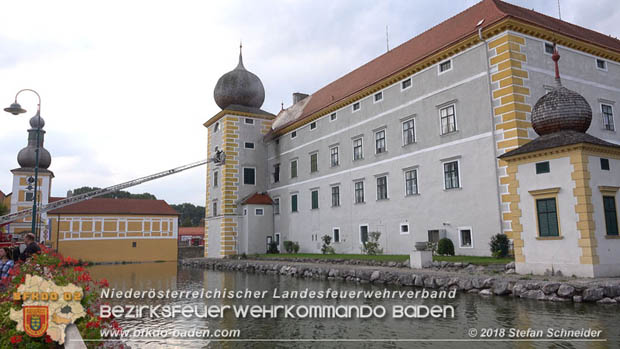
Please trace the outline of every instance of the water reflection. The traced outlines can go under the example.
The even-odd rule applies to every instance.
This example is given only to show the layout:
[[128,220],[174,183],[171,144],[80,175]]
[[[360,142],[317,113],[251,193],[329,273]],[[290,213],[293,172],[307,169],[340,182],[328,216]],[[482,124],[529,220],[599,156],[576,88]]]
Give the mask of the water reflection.
[[[110,265],[95,266],[90,269],[95,278],[107,278],[111,287],[120,290],[200,290],[226,289],[231,290],[267,290],[270,296],[263,300],[205,299],[195,299],[139,300],[138,305],[170,304],[174,305],[307,304],[382,305],[389,309],[394,305],[423,304],[452,304],[456,310],[455,319],[395,319],[388,316],[382,319],[287,319],[283,318],[257,319],[238,319],[229,311],[223,319],[177,318],[171,319],[155,318],[127,319],[120,321],[122,327],[127,330],[150,328],[164,331],[197,329],[202,330],[241,329],[241,338],[252,339],[368,339],[467,339],[468,328],[498,328],[541,329],[545,330],[550,327],[571,329],[590,328],[603,330],[603,338],[609,339],[607,343],[531,342],[508,343],[454,342],[433,343],[427,342],[356,342],[352,343],[334,342],[258,342],[247,343],[199,341],[170,338],[152,338],[147,341],[127,341],[133,348],[156,347],[185,348],[300,348],[377,348],[440,348],[449,347],[472,348],[616,348],[620,342],[620,330],[617,306],[599,306],[588,304],[573,304],[519,300],[508,297],[483,298],[477,295],[459,294],[455,300],[444,300],[369,299],[361,300],[275,300],[271,298],[274,286],[281,290],[301,290],[307,288],[314,290],[367,290],[398,289],[393,287],[334,281],[323,281],[300,279],[283,276],[234,272],[217,272],[194,268],[177,267],[177,263],[151,263],[145,264]],[[115,305],[123,301],[111,301]]]

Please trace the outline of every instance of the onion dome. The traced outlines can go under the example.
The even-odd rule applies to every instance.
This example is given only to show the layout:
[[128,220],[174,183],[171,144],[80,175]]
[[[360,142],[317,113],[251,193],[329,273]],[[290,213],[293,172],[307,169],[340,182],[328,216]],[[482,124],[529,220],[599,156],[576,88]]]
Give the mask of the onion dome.
[[532,126],[536,132],[540,136],[564,130],[570,130],[585,133],[591,124],[592,118],[592,110],[589,104],[583,96],[562,86],[559,75],[558,61],[560,57],[556,48],[552,57],[555,63],[556,79],[556,88],[539,99],[533,107],[531,118],[532,122]]
[[23,168],[34,168],[36,164],[37,133],[37,129],[40,128],[39,141],[39,160],[38,165],[39,169],[47,169],[51,164],[51,154],[43,147],[45,130],[41,130],[45,124],[44,120],[38,114],[30,119],[30,124],[32,128],[28,130],[28,142],[27,146],[19,151],[17,158],[18,164]]
[[254,74],[246,70],[243,64],[240,45],[239,63],[235,69],[223,75],[218,81],[214,90],[214,97],[215,101],[220,108],[224,109],[233,104],[256,108],[260,108],[264,102],[265,94],[264,88],[260,79]]

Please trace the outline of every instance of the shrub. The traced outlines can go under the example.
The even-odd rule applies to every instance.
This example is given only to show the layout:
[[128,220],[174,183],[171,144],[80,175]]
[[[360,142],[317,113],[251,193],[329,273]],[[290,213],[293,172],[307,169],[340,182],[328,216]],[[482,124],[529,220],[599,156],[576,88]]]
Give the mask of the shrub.
[[300,247],[298,243],[297,242],[293,242],[293,253],[298,253],[300,249]]
[[270,243],[269,243],[268,247],[267,254],[278,254],[279,252],[278,247],[278,243],[274,241]]
[[438,241],[437,249],[437,253],[440,255],[448,255],[452,256],[455,255],[454,245],[452,241],[448,238],[443,238]]
[[332,238],[330,235],[324,235],[323,237],[322,235],[323,246],[322,244],[321,250],[322,254],[334,254],[335,252],[333,247],[331,246],[330,246]]
[[489,244],[492,255],[497,258],[502,258],[507,256],[509,251],[510,246],[510,242],[506,234],[499,234],[493,235]]
[[379,232],[369,232],[368,235],[368,240],[363,243],[362,247],[362,251],[364,254],[371,255],[375,255],[382,254],[383,250],[380,246],[379,241],[378,243],[381,233]]

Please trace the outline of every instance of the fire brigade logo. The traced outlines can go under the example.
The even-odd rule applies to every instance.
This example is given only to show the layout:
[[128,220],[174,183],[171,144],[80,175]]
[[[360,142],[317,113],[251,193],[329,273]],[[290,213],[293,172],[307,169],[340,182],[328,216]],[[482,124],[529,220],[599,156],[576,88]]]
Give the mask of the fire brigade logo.
[[29,336],[34,337],[39,337],[43,336],[46,332],[48,327],[48,306],[24,306],[23,309],[23,324],[24,330]]

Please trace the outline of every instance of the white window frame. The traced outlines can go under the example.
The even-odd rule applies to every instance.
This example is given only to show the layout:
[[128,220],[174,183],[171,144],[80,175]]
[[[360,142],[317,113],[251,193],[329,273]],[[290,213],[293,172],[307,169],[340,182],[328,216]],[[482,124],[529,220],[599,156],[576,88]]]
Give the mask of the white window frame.
[[[457,110],[455,101],[451,101],[451,102],[437,106],[438,114],[438,116],[440,136],[448,135],[456,133],[459,131]],[[444,109],[451,107],[452,106],[454,110],[454,131],[443,133],[442,126],[442,120],[441,111]]]
[[[332,227],[332,242],[337,243],[341,243],[342,239],[341,240],[342,236],[340,227]],[[335,230],[337,229],[339,233],[339,237],[338,241],[335,241]]]
[[[291,159],[289,162],[289,178],[291,179],[298,178],[299,176],[299,165],[298,158],[294,158],[296,159]],[[293,161],[294,162],[297,164],[295,165],[296,171],[296,175],[294,178],[292,175],[292,170],[291,170]]]
[[[310,189],[311,196],[310,194],[311,202],[310,209],[312,210],[316,210],[320,209],[320,197],[319,188],[317,187],[313,188]],[[317,194],[317,206],[316,208],[312,207],[312,204],[313,194],[315,191]]]
[[297,130],[293,130],[295,131],[291,131],[291,139],[293,139],[297,137]]
[[[369,225],[370,224],[365,223],[363,224],[359,224],[358,231],[358,240],[361,246],[363,243],[361,237],[361,228],[365,226],[367,229],[367,234],[371,233],[370,232]],[[369,238],[369,236],[368,234],[368,238]]]
[[548,53],[546,50],[546,46],[549,45],[553,46],[553,43],[548,42],[546,41],[542,41],[543,46],[542,44],[543,53],[546,55],[551,56],[553,55],[553,51],[552,53]]
[[[448,59],[438,63],[437,66],[438,75],[441,75],[448,72],[452,70],[454,65],[452,59]],[[442,71],[441,68],[442,64],[448,63],[446,62],[449,62],[450,66],[447,70]]]
[[[257,175],[256,167],[250,166],[246,166],[242,167],[242,185],[251,185],[256,186],[257,178],[256,179]],[[254,184],[246,184],[245,181],[245,169],[253,169],[254,171]]]
[[[403,91],[404,91],[411,88],[413,86],[412,82],[412,78],[411,76],[409,77],[404,79],[400,81],[400,90]],[[409,86],[403,88],[404,82],[408,80],[410,80],[410,82]]]
[[[319,171],[319,156],[318,158],[319,151],[317,150],[309,153],[310,163],[310,172],[308,173],[318,173]],[[316,156],[316,171],[312,171],[312,156]]]
[[[420,174],[418,165],[413,167],[405,168],[403,170],[403,180],[404,185],[405,197],[420,195]],[[417,189],[416,193],[411,194],[407,194],[407,180],[406,173],[410,171],[416,171],[416,189]],[[444,180],[444,186],[445,184],[445,178]]]
[[[334,184],[330,185],[330,203],[331,203],[330,207],[338,207],[342,206],[342,203],[341,198],[342,200],[341,191],[341,187],[340,183],[336,183],[338,184]],[[338,206],[334,206],[333,203],[333,188],[338,188]]]
[[[383,91],[379,91],[373,94],[373,104],[379,103],[383,101],[384,97],[383,95]],[[377,101],[376,96],[379,95],[380,95],[380,97]]]
[[[329,158],[330,168],[337,167],[340,165],[340,155],[341,155],[339,151],[339,144],[337,144],[329,147]],[[332,163],[332,150],[335,149],[336,149],[337,155],[337,163],[335,164]]]
[[[255,216],[264,216],[264,209],[262,208],[255,208]],[[260,215],[259,213],[260,210]]]
[[281,234],[278,232],[277,231],[274,235],[275,242],[277,242],[277,245],[278,251],[281,251],[280,246],[282,242],[281,239]]
[[215,188],[219,186],[219,171],[214,171],[213,174],[212,182],[212,186]]
[[[410,233],[410,224],[407,222],[401,222],[399,226],[399,231],[400,235],[409,235]],[[406,226],[407,228],[407,232],[403,232],[402,229],[403,226]]]
[[[441,160],[441,167],[443,183],[443,187],[444,191],[447,191],[455,189],[461,189],[463,188],[462,175],[460,163],[460,158],[451,158],[449,159]],[[450,162],[457,162],[457,166],[458,176],[459,186],[455,188],[453,188],[447,189],[445,185],[446,184],[445,179],[445,173],[444,164],[448,163],[452,163]]]
[[[459,243],[459,248],[469,248],[473,249],[474,247],[474,241],[473,236],[474,238],[473,230],[471,226],[463,226],[457,228]],[[465,230],[469,230],[470,232],[470,234],[471,246],[463,246],[463,244],[461,232]]]
[[[610,101],[599,101],[601,120],[601,124],[602,130],[611,132],[615,132],[617,127],[616,126],[615,114],[614,107],[614,103]],[[603,111],[603,105],[611,107],[612,115],[611,119],[612,123],[612,127],[613,126],[611,130],[605,128],[604,116]]]
[[[382,128],[374,130],[373,132],[375,141],[374,154],[377,155],[383,154],[387,153],[387,127],[382,127]],[[384,150],[380,153],[377,152],[377,135],[380,131],[384,133]],[[363,151],[363,146],[362,149]]]
[[[358,179],[353,181],[353,203],[356,204],[362,204],[366,203],[366,198],[365,191],[366,187],[364,182],[366,181],[363,179]],[[356,199],[356,190],[355,185],[360,182],[362,183],[362,193],[363,199],[361,202],[357,202]]]
[[[364,158],[364,145],[363,136],[358,136],[352,139],[352,160],[355,161],[363,160]],[[361,157],[357,159],[355,157],[355,141],[358,141],[356,140],[361,140]]]
[[[280,214],[281,206],[281,202],[280,197],[274,197],[273,201],[274,203],[273,207],[274,211],[274,215],[278,215]],[[277,206],[277,211],[276,209]]]
[[[596,57],[595,58],[595,67],[597,70],[607,72],[608,70],[608,62],[604,59]],[[598,65],[598,61],[602,61],[604,64],[604,68],[600,68]]]
[[[400,127],[401,138],[402,142],[401,143],[403,147],[411,145],[417,143],[417,133],[416,120],[415,116],[412,116],[405,119],[401,120],[401,129]],[[412,143],[405,143],[404,130],[403,128],[405,123],[409,122],[413,120],[413,135],[414,139]]]
[[[352,109],[352,113],[355,113],[361,110],[361,101],[357,101],[357,102],[352,103],[351,107]],[[358,108],[356,109],[355,107],[357,104]]]
[[[376,201],[381,201],[390,199],[389,192],[388,173],[383,173],[374,176],[375,178],[376,189],[375,192],[376,197]],[[378,196],[378,182],[379,178],[383,178],[384,177],[385,178],[386,190],[386,197],[381,199]]]
[[243,211],[243,215],[246,216],[248,215],[248,211],[247,208],[244,208]]
[[[218,203],[217,199],[216,199],[211,202],[212,215],[210,216],[214,217],[217,217],[217,211]],[[215,206],[215,210],[213,209]]]
[[[295,193],[290,193],[290,205],[289,207],[291,210],[290,212],[293,213],[298,213],[300,210],[300,206],[299,193],[297,192],[293,192]],[[292,209],[292,204],[293,200],[292,199],[294,195],[297,199],[296,198],[297,204],[297,209],[298,210],[294,211]]]
[[[244,149],[253,150],[255,150],[255,143],[253,142],[245,142],[244,140]],[[248,147],[248,144],[251,144],[252,146],[253,147]]]
[[[254,119],[250,118],[246,118],[248,117],[244,118],[244,125],[249,125],[254,126],[255,124],[255,123]],[[248,122],[249,121],[251,122]]]
[[[314,121],[309,124],[309,130],[312,131],[316,130],[318,126],[317,123],[317,121]],[[313,126],[314,124],[314,128]]]
[[337,112],[332,112],[334,113],[331,113],[329,117],[329,121],[332,122],[337,120]]

